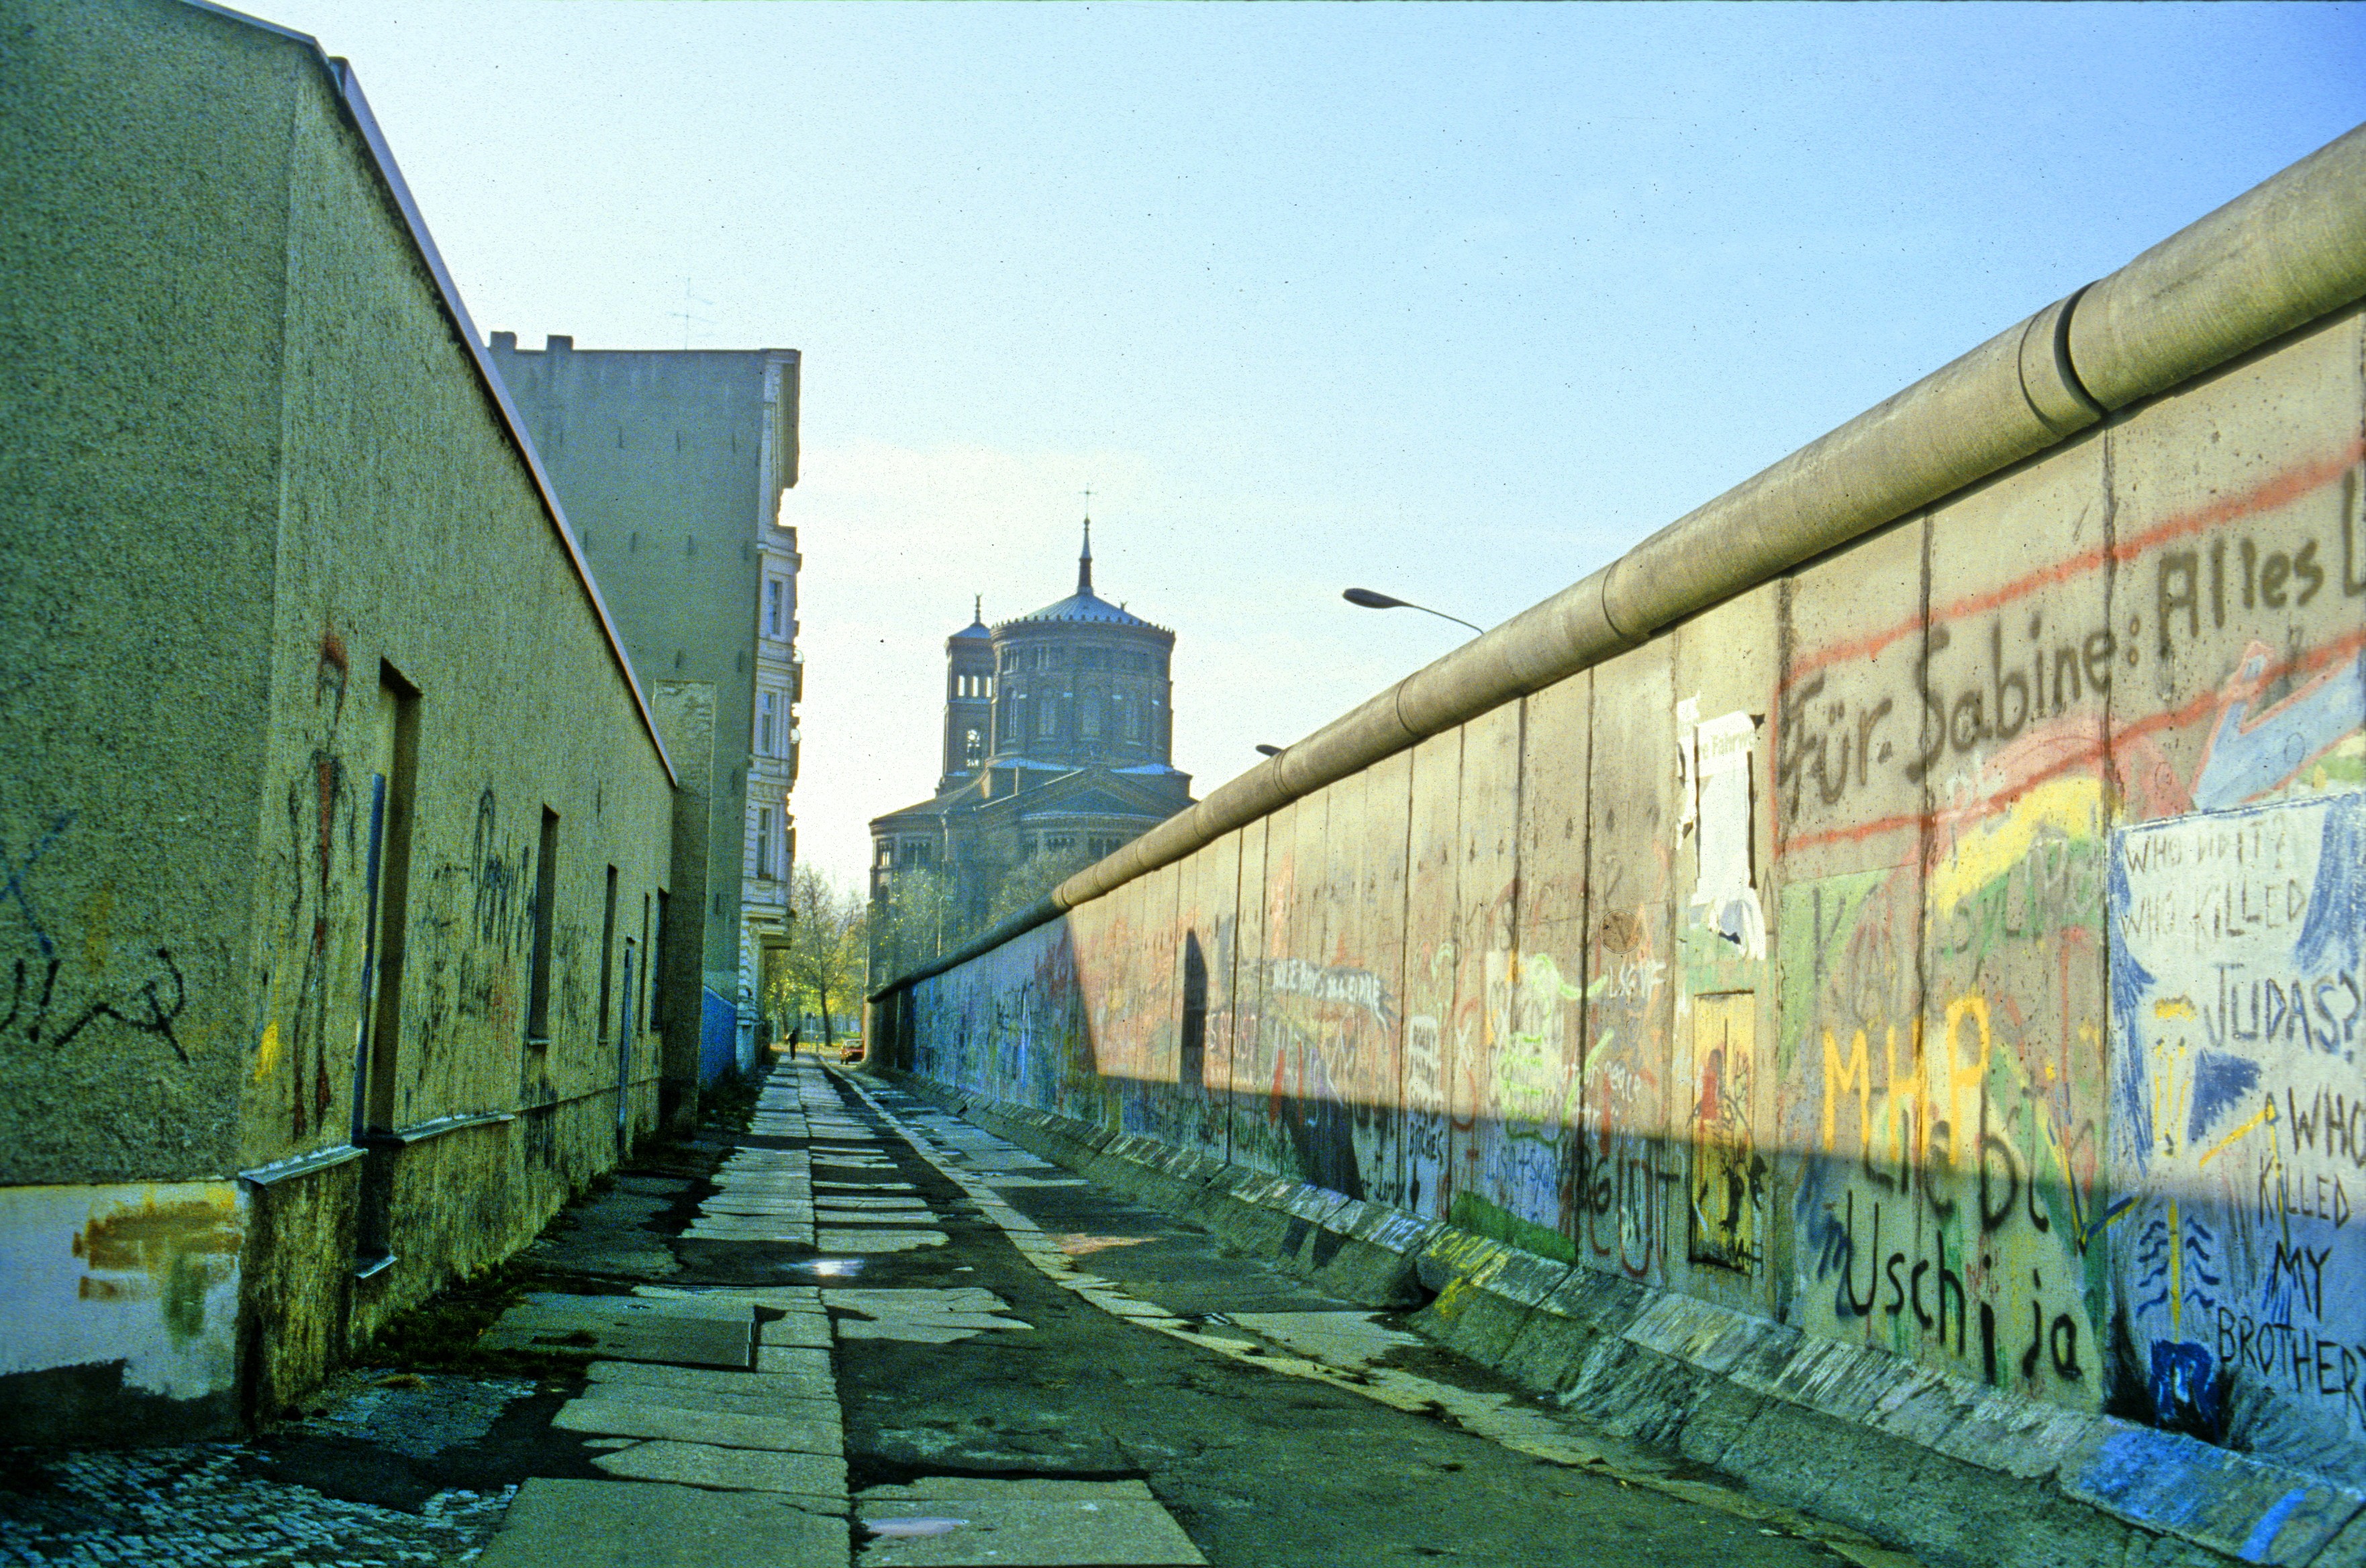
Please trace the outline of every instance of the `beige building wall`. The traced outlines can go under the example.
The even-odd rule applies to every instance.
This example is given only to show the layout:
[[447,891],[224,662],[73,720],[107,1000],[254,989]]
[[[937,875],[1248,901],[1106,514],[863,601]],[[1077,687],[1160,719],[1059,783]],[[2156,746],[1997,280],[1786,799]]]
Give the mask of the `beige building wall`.
[[15,1440],[203,1428],[277,1409],[394,1312],[515,1247],[657,1116],[648,949],[671,858],[674,782],[600,605],[515,434],[360,102],[307,39],[175,4],[28,5],[6,85],[8,213],[0,219],[10,454],[0,621],[9,671],[0,716],[20,762],[0,783],[10,894],[0,924],[12,1008],[0,1030],[0,1259],[17,1311],[0,1348],[0,1424]]

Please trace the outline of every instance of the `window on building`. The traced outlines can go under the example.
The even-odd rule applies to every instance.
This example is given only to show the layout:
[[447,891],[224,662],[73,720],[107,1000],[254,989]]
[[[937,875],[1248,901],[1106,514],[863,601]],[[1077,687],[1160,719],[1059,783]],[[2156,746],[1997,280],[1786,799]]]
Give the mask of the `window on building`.
[[1088,689],[1083,695],[1080,710],[1083,735],[1088,738],[1097,738],[1101,734],[1104,713],[1102,699],[1098,692]]
[[760,693],[758,697],[757,753],[762,756],[777,756],[776,737],[778,708],[777,694],[769,691]]
[[984,754],[983,738],[980,730],[974,727],[965,728],[963,744],[963,763],[966,768],[974,769],[980,765]]
[[664,956],[670,893],[661,889],[655,893],[655,922],[647,953],[648,998],[646,1010],[648,1029],[653,1032],[660,1031],[664,1023],[665,987],[661,981],[660,967]]
[[1039,737],[1052,737],[1055,732],[1056,715],[1054,704],[1048,700],[1037,703],[1037,718],[1036,732]]
[[876,864],[878,869],[892,869],[894,863],[894,846],[892,840],[882,840],[877,846]]
[[615,941],[618,887],[618,870],[611,864],[605,871],[603,916],[599,975],[598,1010],[595,1032],[598,1043],[604,1046],[610,1041],[614,982]]
[[549,1043],[551,974],[554,942],[558,815],[546,807],[543,810],[537,848],[532,949],[526,1016],[526,1033],[529,1044],[546,1046]]
[[754,853],[754,875],[760,879],[770,879],[772,875],[772,813],[770,807],[757,807],[756,814]]
[[785,580],[776,577],[767,579],[764,611],[764,635],[769,637],[783,638],[788,635],[787,585]]

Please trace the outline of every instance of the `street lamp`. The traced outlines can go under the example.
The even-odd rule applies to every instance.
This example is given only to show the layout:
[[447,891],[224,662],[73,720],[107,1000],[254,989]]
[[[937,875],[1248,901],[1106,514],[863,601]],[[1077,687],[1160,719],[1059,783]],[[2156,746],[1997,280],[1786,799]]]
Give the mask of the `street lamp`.
[[1483,629],[1461,618],[1364,588],[1352,588],[1343,591],[1342,597],[1350,604],[1369,609],[1413,608],[1457,623],[1482,635]]

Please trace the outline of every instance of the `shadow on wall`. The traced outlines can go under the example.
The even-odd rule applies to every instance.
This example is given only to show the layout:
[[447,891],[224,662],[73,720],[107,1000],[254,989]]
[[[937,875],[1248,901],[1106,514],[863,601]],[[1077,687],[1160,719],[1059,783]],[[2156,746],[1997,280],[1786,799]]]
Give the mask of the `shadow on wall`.
[[[1977,943],[2012,927],[2057,953],[2099,948],[2097,932],[2045,912],[2094,904],[2114,935],[2100,984],[2066,1019],[2025,1016],[2011,994],[1969,984],[1918,997],[1912,954],[1837,953],[1886,941],[1924,893],[1876,872],[1788,887],[1779,925],[1780,1021],[1752,994],[1686,995],[1666,964],[1617,965],[1591,985],[1565,981],[1580,962],[1540,953],[1447,955],[1462,999],[1442,1017],[1405,1014],[1393,987],[1365,968],[1243,953],[1233,919],[1189,921],[1180,937],[1103,926],[1078,936],[1078,912],[881,1003],[884,1061],[979,1098],[1040,1110],[1479,1232],[1539,1255],[1727,1303],[2060,1405],[2104,1412],[2366,1483],[2366,1302],[2339,1282],[2366,1260],[2352,1218],[2366,1199],[2366,1107],[2353,1057],[2366,998],[2366,795],[2335,795],[2133,827],[2043,847],[1935,940]],[[1642,1048],[1617,1035],[1655,1006],[1666,1026]],[[2209,965],[2181,953],[2208,927]]]

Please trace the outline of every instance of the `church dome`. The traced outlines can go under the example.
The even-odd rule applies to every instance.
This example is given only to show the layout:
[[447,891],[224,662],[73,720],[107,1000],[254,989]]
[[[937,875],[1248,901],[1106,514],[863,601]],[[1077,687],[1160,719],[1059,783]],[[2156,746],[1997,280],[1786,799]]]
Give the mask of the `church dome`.
[[1099,598],[1087,589],[1005,624],[1037,623],[1088,623],[1155,629],[1153,624]]
[[1159,632],[1166,630],[1098,597],[1093,590],[1088,516],[1085,521],[1083,547],[1079,558],[1077,589],[1072,595],[1029,614],[1000,624],[1003,627],[1052,624],[1111,626]]

